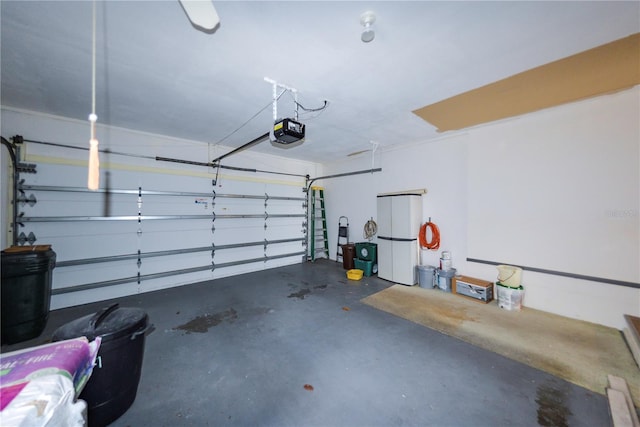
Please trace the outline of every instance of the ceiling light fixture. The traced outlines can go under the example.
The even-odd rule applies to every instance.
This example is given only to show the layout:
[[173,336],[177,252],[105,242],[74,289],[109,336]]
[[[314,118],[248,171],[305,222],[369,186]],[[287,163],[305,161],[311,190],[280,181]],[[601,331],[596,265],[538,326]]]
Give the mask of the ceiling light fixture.
[[362,14],[360,18],[360,23],[364,28],[361,35],[361,40],[366,43],[371,42],[375,37],[375,32],[373,28],[373,23],[375,22],[376,18],[375,14],[371,11],[367,11]]

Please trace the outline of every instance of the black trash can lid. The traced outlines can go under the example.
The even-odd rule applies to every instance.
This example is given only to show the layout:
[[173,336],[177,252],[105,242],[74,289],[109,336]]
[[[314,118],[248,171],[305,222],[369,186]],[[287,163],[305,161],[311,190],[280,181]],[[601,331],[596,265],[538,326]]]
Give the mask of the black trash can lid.
[[106,307],[94,314],[88,315],[70,322],[58,328],[53,335],[53,341],[65,340],[83,336],[87,337],[90,341],[99,335],[102,339],[102,342],[112,340],[138,332],[142,329],[146,328],[148,321],[148,316],[144,310],[136,308],[121,308],[117,303],[110,306]]

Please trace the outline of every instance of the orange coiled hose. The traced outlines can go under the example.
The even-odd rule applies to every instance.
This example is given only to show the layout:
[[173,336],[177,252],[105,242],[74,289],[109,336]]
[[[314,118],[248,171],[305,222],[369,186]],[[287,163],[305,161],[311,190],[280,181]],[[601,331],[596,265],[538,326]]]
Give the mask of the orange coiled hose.
[[[421,226],[419,234],[419,241],[421,248],[424,248],[432,250],[437,250],[440,246],[440,233],[438,228],[436,224],[431,222],[427,222]],[[427,241],[427,229],[431,230],[431,235],[432,237],[431,241]]]

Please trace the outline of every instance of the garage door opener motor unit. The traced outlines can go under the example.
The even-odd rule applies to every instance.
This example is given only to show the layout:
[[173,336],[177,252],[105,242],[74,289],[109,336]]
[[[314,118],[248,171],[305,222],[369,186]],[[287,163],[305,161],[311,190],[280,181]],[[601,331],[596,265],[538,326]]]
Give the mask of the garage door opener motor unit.
[[289,118],[285,118],[274,123],[273,134],[275,139],[274,143],[278,144],[287,148],[301,144],[305,136],[305,125],[299,122]]

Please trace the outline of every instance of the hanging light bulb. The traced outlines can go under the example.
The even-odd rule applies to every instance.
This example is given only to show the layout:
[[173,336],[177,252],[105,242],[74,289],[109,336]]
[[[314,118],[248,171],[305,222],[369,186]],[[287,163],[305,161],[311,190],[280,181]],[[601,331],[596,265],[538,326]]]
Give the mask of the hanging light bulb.
[[89,160],[88,165],[88,182],[87,186],[89,190],[98,190],[99,186],[99,160],[98,141],[95,134],[95,124],[97,120],[97,116],[95,113],[96,59],[96,1],[94,0],[93,3],[93,22],[92,45],[92,111],[89,117],[91,131]]
[[369,10],[361,15],[360,22],[364,28],[361,34],[361,40],[366,43],[372,42],[375,37],[375,32],[373,28],[373,24],[375,21],[376,17],[374,13]]

